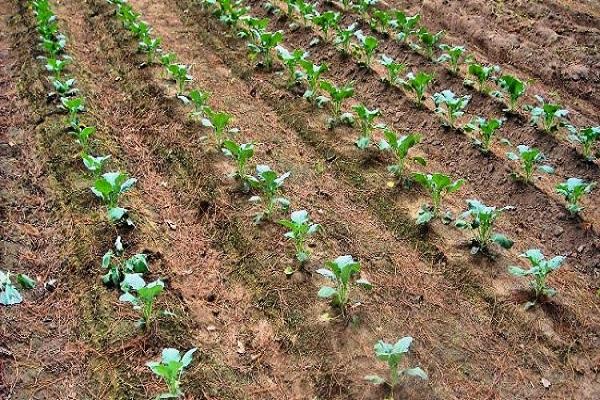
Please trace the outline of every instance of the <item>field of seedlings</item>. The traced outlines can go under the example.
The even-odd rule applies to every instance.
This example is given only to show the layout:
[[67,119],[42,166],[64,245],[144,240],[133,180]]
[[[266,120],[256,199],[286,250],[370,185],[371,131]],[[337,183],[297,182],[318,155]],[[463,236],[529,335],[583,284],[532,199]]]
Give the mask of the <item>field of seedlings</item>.
[[479,400],[600,400],[600,3],[595,1],[297,0],[0,0],[0,400],[132,399],[277,400]]

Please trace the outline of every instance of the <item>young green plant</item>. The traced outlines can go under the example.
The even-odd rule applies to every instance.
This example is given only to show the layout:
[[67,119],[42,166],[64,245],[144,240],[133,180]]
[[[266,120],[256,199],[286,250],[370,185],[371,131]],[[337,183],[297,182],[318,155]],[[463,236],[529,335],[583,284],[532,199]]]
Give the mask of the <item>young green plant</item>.
[[265,31],[258,34],[256,43],[249,43],[248,47],[252,58],[262,57],[262,62],[265,68],[270,71],[272,69],[273,59],[273,50],[283,39],[283,31],[269,32]]
[[542,129],[547,133],[549,133],[557,129],[560,124],[568,114],[568,110],[562,108],[559,104],[546,102],[544,98],[538,95],[534,96],[539,103],[537,106],[525,106],[525,110],[530,112],[531,120],[531,124]]
[[389,151],[395,156],[395,163],[387,168],[394,176],[398,178],[402,177],[406,161],[409,159],[421,165],[426,165],[426,160],[422,157],[408,157],[409,150],[421,141],[421,136],[418,134],[414,134],[399,136],[397,133],[390,129],[384,129],[384,139],[380,140],[379,148],[384,151]]
[[426,381],[428,378],[427,374],[419,367],[400,369],[400,365],[408,351],[413,341],[413,337],[403,337],[395,343],[388,343],[382,340],[378,341],[373,348],[377,359],[387,363],[390,373],[389,380],[377,375],[368,375],[364,378],[371,383],[378,385],[387,384],[390,390],[390,395],[389,399],[394,399],[394,389],[400,382],[401,377],[406,376],[419,378]]
[[594,160],[594,144],[600,140],[600,126],[592,127],[588,127],[579,129],[570,125],[566,125],[570,132],[569,136],[569,140],[572,142],[581,144],[582,148],[582,152],[585,158],[589,160]]
[[223,145],[224,139],[225,141],[227,135],[233,133],[237,132],[237,129],[227,129],[233,117],[231,114],[224,112],[218,112],[213,110],[207,106],[204,110],[205,117],[201,119],[201,124],[206,127],[211,129],[213,133],[215,138],[215,142],[216,146],[220,149]]
[[225,140],[222,146],[222,150],[225,155],[233,159],[236,163],[236,170],[234,175],[238,180],[244,184],[246,184],[248,179],[248,175],[246,172],[247,163],[254,154],[254,143],[248,143],[238,144],[231,140]]
[[476,82],[477,90],[485,94],[490,94],[490,88],[488,82],[495,80],[494,75],[500,72],[500,67],[496,66],[486,66],[481,64],[475,63],[469,63],[467,70],[468,75],[473,77],[475,80],[468,78],[464,80],[465,85],[470,86],[474,85]]
[[250,201],[256,203],[261,202],[265,206],[263,210],[255,215],[254,222],[258,225],[262,220],[271,218],[275,210],[279,209],[287,211],[291,202],[286,198],[281,196],[281,189],[286,179],[290,176],[290,171],[278,176],[268,165],[257,165],[256,170],[256,176],[248,176],[249,186],[261,194],[250,198]]
[[375,37],[368,35],[364,35],[362,31],[358,29],[354,34],[358,41],[358,43],[356,46],[356,50],[360,57],[362,62],[368,67],[370,67],[372,62],[373,57],[379,45],[378,41]]
[[394,20],[391,22],[391,26],[397,31],[396,38],[401,42],[406,42],[409,37],[414,33],[416,29],[419,24],[421,16],[418,13],[412,16],[408,16],[405,12],[401,11],[396,11]]
[[321,225],[311,222],[307,211],[303,210],[291,212],[290,219],[280,220],[279,223],[290,230],[283,235],[288,239],[294,241],[294,243],[297,260],[302,264],[306,262],[310,259],[310,252],[306,244],[307,237],[314,235],[319,229]]
[[456,128],[457,119],[464,115],[464,111],[471,99],[471,95],[457,96],[450,90],[445,90],[440,93],[435,93],[432,98],[436,106],[435,111],[438,114],[442,115],[445,119],[447,124],[452,128]]
[[119,171],[115,172],[108,172],[103,174],[94,181],[94,185],[91,187],[91,191],[107,205],[109,221],[114,222],[118,222],[124,218],[127,213],[127,209],[118,206],[118,201],[121,195],[130,190],[138,180],[134,178],[131,178],[125,173]]
[[497,80],[497,83],[504,92],[508,102],[508,108],[504,111],[513,112],[517,110],[518,104],[518,100],[525,94],[526,90],[526,84],[522,81],[515,77],[511,75],[504,75]]
[[427,88],[433,79],[433,75],[431,75],[421,71],[418,71],[416,75],[412,73],[407,74],[405,79],[400,80],[400,84],[404,87],[404,89],[415,94],[416,103],[421,108],[424,98],[425,92]]
[[513,246],[514,242],[504,235],[494,232],[494,224],[498,217],[505,211],[514,209],[513,205],[500,208],[487,206],[478,200],[467,200],[468,208],[454,224],[461,229],[469,229],[474,231],[474,237],[473,241],[475,245],[471,248],[471,253],[475,254],[481,251],[487,251],[491,243],[495,243],[505,249],[509,249]]
[[320,85],[321,79],[321,75],[329,69],[326,64],[318,65],[309,60],[300,60],[299,63],[304,71],[304,76],[307,82],[308,87],[304,94],[305,98],[312,102],[317,96]]
[[511,266],[508,271],[513,275],[518,277],[531,276],[535,279],[529,283],[533,290],[536,300],[544,296],[552,297],[556,294],[555,290],[547,286],[547,278],[550,273],[557,270],[565,262],[565,257],[561,256],[556,256],[551,259],[547,260],[540,249],[530,249],[519,256],[525,258],[530,262],[531,267],[527,270],[517,266]]
[[430,174],[414,173],[413,176],[414,181],[422,185],[430,194],[432,201],[432,207],[422,206],[417,215],[417,224],[425,224],[429,222],[434,218],[438,216],[442,200],[445,195],[456,192],[462,187],[465,182],[464,178],[453,181],[449,176],[439,173]]
[[481,148],[484,153],[488,153],[490,151],[492,140],[495,135],[497,130],[501,128],[503,121],[502,119],[493,119],[487,120],[481,117],[476,117],[462,128],[468,133],[476,131],[480,137],[474,139],[474,143]]
[[579,213],[584,209],[580,204],[581,197],[591,192],[595,185],[594,183],[589,183],[579,178],[572,177],[574,178],[568,178],[565,182],[557,184],[555,188],[556,192],[563,196],[567,202],[567,209],[574,215]]
[[297,49],[290,53],[287,49],[279,45],[276,48],[277,56],[283,65],[287,68],[288,74],[287,84],[289,88],[297,83],[303,76],[302,72],[297,69],[299,64],[301,60],[306,60],[309,55],[309,53],[301,49]]
[[463,56],[464,56],[466,52],[466,48],[462,46],[452,46],[445,44],[440,44],[439,47],[444,53],[437,59],[437,62],[442,63],[446,63],[449,65],[451,73],[456,75],[459,71],[460,64],[463,60]]
[[425,54],[429,59],[433,59],[434,55],[434,50],[438,44],[441,40],[443,35],[444,35],[444,31],[440,31],[435,34],[430,33],[426,28],[422,27],[416,33],[416,34],[422,45],[425,49]]
[[322,286],[318,292],[318,297],[327,299],[331,299],[333,305],[340,308],[343,316],[346,312],[346,306],[348,302],[350,289],[353,284],[364,288],[371,289],[372,285],[367,279],[357,279],[352,282],[354,276],[360,274],[360,263],[356,261],[349,255],[337,257],[334,261],[327,261],[324,268],[318,269],[316,272],[330,280],[334,283],[334,287],[328,286]]
[[338,86],[327,80],[323,80],[320,85],[321,89],[325,91],[330,97],[322,96],[318,96],[316,100],[318,106],[322,106],[327,103],[331,103],[332,117],[328,122],[328,126],[332,128],[340,123],[353,123],[353,116],[349,113],[342,114],[341,110],[343,102],[350,98],[354,95],[354,82],[350,82],[342,86]]
[[386,69],[387,75],[387,82],[391,85],[395,85],[399,84],[400,78],[399,80],[400,75],[406,68],[406,64],[396,62],[394,59],[382,53],[379,63]]
[[383,129],[386,126],[382,124],[375,124],[375,119],[382,114],[378,108],[372,110],[368,109],[364,104],[358,104],[353,107],[353,109],[356,114],[355,120],[357,123],[361,132],[359,138],[355,142],[357,147],[362,150],[366,149],[371,143],[373,133],[374,129],[379,128]]
[[140,312],[141,318],[138,324],[146,328],[150,327],[158,312],[154,306],[157,298],[164,290],[164,283],[159,279],[153,282],[146,283],[140,274],[126,274],[124,279],[121,283],[121,287],[125,292],[120,296],[119,301],[133,304],[134,309]]
[[554,173],[554,168],[548,165],[543,163],[546,159],[545,155],[537,148],[532,148],[526,145],[520,145],[516,147],[517,152],[508,152],[507,156],[509,160],[518,161],[521,163],[525,182],[530,183],[535,167],[540,171],[544,173],[550,174]]
[[168,388],[168,392],[159,396],[159,398],[180,398],[183,394],[180,387],[181,385],[181,377],[185,368],[187,368],[192,362],[194,352],[198,349],[194,348],[189,350],[181,357],[179,350],[172,348],[167,348],[162,351],[161,359],[159,362],[155,361],[148,362],[146,365],[150,368],[152,372],[163,380],[166,384]]

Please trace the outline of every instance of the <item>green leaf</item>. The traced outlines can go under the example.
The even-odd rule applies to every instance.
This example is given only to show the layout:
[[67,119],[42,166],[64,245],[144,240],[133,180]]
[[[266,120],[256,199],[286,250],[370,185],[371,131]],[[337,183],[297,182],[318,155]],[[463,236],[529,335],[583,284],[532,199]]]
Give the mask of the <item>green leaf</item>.
[[406,369],[402,372],[405,374],[412,377],[417,377],[423,380],[428,380],[428,376],[420,367],[417,367],[413,368]]
[[22,303],[23,299],[21,295],[13,285],[9,283],[5,286],[3,291],[0,291],[0,304],[5,305],[12,305]]
[[36,284],[36,281],[28,276],[22,273],[18,274],[16,279],[18,283],[22,288],[27,289],[31,289],[35,288]]
[[492,237],[492,241],[493,241],[505,249],[509,249],[513,246],[514,242],[504,235],[502,234],[494,234]]
[[377,375],[368,375],[364,377],[364,379],[373,384],[378,385],[384,384],[386,382],[385,379]]
[[322,286],[318,292],[318,297],[323,298],[330,298],[335,295],[337,294],[337,290],[331,287],[327,286]]

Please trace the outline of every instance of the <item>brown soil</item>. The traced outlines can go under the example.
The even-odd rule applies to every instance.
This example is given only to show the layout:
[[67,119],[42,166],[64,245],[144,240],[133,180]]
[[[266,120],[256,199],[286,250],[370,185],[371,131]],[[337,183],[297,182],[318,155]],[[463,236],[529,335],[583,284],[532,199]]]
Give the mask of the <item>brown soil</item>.
[[[397,390],[396,399],[595,399],[600,391],[600,304],[595,294],[600,285],[598,211],[591,196],[582,220],[571,219],[551,187],[557,179],[574,175],[598,181],[598,164],[584,163],[573,149],[512,119],[504,133],[512,140],[540,146],[556,163],[558,176],[523,185],[507,177],[513,166],[498,155],[483,156],[460,134],[443,130],[431,112],[416,109],[401,91],[384,86],[373,73],[344,58],[326,42],[310,48],[312,59],[329,63],[328,78],[338,82],[356,80],[357,101],[383,109],[384,120],[400,131],[421,131],[427,137],[418,150],[430,160],[427,168],[468,179],[469,185],[444,203],[456,215],[470,197],[495,205],[514,204],[518,209],[499,220],[498,229],[517,241],[514,250],[498,252],[493,259],[469,255],[468,234],[436,222],[426,232],[413,224],[414,213],[428,197],[418,188],[388,187],[387,156],[373,151],[365,155],[352,147],[357,131],[349,128],[325,129],[326,111],[313,108],[295,92],[286,90],[283,76],[258,70],[247,60],[245,44],[199,7],[188,0],[130,1],[163,40],[164,48],[192,67],[195,85],[212,93],[211,106],[233,113],[242,140],[258,143],[254,162],[267,164],[277,171],[292,171],[285,192],[296,209],[305,208],[325,229],[312,244],[313,258],[306,270],[287,279],[282,270],[293,262],[291,247],[276,224],[251,225],[254,208],[229,177],[232,164],[201,138],[209,133],[190,119],[158,66],[140,67],[145,57],[136,52],[137,42],[116,20],[112,7],[103,0],[65,1],[53,4],[75,62],[71,70],[87,100],[86,121],[99,127],[94,149],[113,155],[113,168],[121,168],[139,179],[136,189],[126,196],[127,206],[135,210],[136,229],[116,232],[104,219],[103,210],[88,193],[89,179],[74,156],[76,148],[62,128],[63,118],[44,97],[48,88],[39,61],[31,11],[2,0],[0,128],[0,178],[2,182],[2,268],[37,276],[40,283],[57,277],[58,289],[26,292],[24,304],[0,310],[0,398],[142,399],[154,397],[163,387],[143,364],[157,357],[163,347],[200,348],[192,366],[184,375],[184,389],[189,399],[381,399],[386,393],[362,381],[365,374],[386,372],[371,350],[377,339],[395,340],[407,334],[416,338],[408,360],[429,372],[429,382],[408,380]],[[135,314],[99,282],[101,256],[119,233],[130,252],[146,251],[152,254],[152,276],[166,279],[167,293],[159,305],[177,315],[162,318],[146,335],[134,328]],[[352,253],[375,286],[371,294],[354,290],[350,321],[322,322],[321,315],[332,310],[315,296],[323,281],[314,272],[325,260]],[[565,267],[549,280],[560,294],[529,311],[522,310],[524,282],[504,272],[529,246],[569,257]],[[273,18],[270,28],[284,30],[286,48],[306,46],[316,34],[307,28],[291,31],[286,20]],[[488,115],[499,111],[498,105],[477,95],[469,112]],[[457,80],[439,70],[435,90],[451,87],[458,91]],[[414,68],[439,68],[404,50]],[[594,98],[580,95],[582,119]],[[386,41],[386,53],[401,54],[396,44]],[[251,3],[253,14],[265,14],[258,1]],[[542,378],[553,384],[544,389]]]

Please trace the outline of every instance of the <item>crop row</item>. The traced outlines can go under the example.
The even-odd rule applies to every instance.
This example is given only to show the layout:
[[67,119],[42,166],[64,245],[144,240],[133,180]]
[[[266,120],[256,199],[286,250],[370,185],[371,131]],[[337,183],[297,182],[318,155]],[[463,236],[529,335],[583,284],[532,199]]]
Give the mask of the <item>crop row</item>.
[[[85,122],[86,103],[84,98],[76,86],[76,80],[67,72],[73,60],[66,52],[67,38],[59,29],[59,24],[48,0],[31,0],[30,5],[34,13],[42,56],[38,57],[42,61],[52,87],[48,97],[66,116],[66,130],[74,139],[79,148],[78,155],[92,183],[90,190],[106,206],[106,217],[109,222],[117,227],[131,229],[135,227],[130,210],[121,206],[120,202],[122,195],[132,189],[138,180],[119,170],[104,172],[111,159],[111,155],[95,155],[92,144],[92,139],[97,127]],[[139,326],[147,330],[153,323],[159,312],[155,307],[156,298],[164,291],[165,283],[160,279],[147,283],[143,277],[149,270],[148,255],[142,253],[126,258],[121,236],[117,236],[114,245],[114,250],[110,250],[102,257],[101,266],[107,272],[101,277],[104,284],[121,290],[120,301],[131,304],[140,314]],[[170,348],[164,348],[160,362],[151,361],[146,364],[156,374],[164,378],[169,388],[169,393],[176,395],[181,394],[179,387],[179,375],[191,362],[195,347],[181,356],[178,350]],[[0,304],[15,304],[23,300],[7,274],[2,273],[0,277]],[[17,281],[23,288],[33,288],[36,281],[20,273],[17,277]]]

